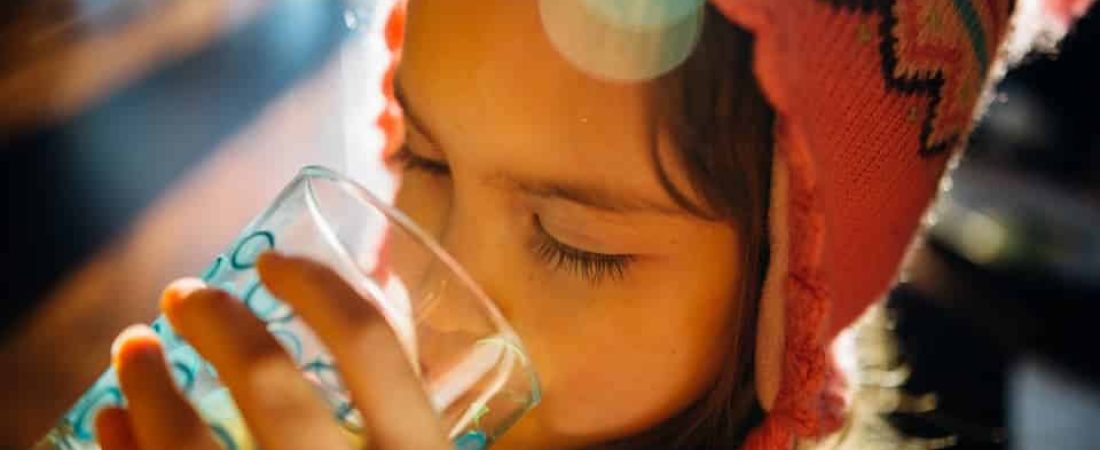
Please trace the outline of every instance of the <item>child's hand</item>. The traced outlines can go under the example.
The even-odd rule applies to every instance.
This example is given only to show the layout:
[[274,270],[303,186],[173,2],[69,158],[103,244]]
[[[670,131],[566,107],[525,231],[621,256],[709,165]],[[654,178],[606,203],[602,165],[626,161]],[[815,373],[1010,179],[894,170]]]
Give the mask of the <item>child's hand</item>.
[[[451,448],[398,341],[383,318],[333,271],[313,261],[267,253],[258,260],[259,274],[270,292],[290,305],[310,325],[331,352],[369,431],[372,449],[447,449]],[[205,287],[198,280],[180,280],[167,287],[160,306],[175,330],[214,365],[222,382],[230,390],[258,446],[266,450],[351,448],[352,444],[291,360],[261,322],[242,303],[223,291]],[[173,385],[157,340],[149,329],[120,336],[114,355],[120,383],[129,401],[128,410],[107,409],[96,419],[97,432],[104,450],[220,449],[205,424]]]

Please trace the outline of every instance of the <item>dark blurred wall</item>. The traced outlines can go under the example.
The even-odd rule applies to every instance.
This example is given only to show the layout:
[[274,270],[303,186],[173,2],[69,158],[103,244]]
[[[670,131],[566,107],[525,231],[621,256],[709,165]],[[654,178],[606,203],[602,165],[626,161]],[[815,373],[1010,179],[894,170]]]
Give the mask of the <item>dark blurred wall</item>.
[[[206,158],[225,140],[250,123],[269,103],[312,74],[334,54],[349,31],[344,22],[344,4],[338,0],[309,1],[285,0],[266,3],[261,15],[197,51],[156,65],[155,70],[68,117],[19,122],[19,128],[5,128],[0,120],[0,157],[4,190],[0,198],[0,208],[5,215],[0,233],[0,253],[7,270],[0,282],[0,337],[58,280],[122,234],[139,213],[182,176]],[[6,18],[0,33],[17,37],[5,50],[10,58],[0,65],[0,89],[13,65],[50,57],[45,41],[60,49],[78,39],[79,27],[63,26],[74,13],[65,9],[70,0],[50,0],[2,7],[20,15]],[[103,15],[107,31],[128,19],[141,20],[143,12],[157,13],[155,6],[172,5],[175,0],[140,2],[109,0],[98,3],[118,6]],[[60,77],[68,75],[64,70],[55,73]],[[51,33],[54,28],[68,31]]]
[[1063,41],[1057,54],[1032,56],[1029,61],[1012,70],[997,89],[1003,95],[992,107],[980,126],[976,129],[968,152],[969,158],[976,164],[992,165],[1037,175],[1071,191],[1087,192],[1094,199],[1100,198],[1100,14],[1094,6]]
[[997,88],[999,96],[973,134],[966,155],[936,207],[936,218],[927,243],[916,250],[906,282],[893,291],[888,302],[904,362],[913,372],[903,389],[911,396],[934,395],[936,407],[930,411],[894,413],[892,422],[911,436],[949,442],[959,449],[1100,449],[1100,352],[1096,352],[1096,323],[1100,313],[1100,111],[1100,8],[1094,7],[1065,39],[1057,56],[1037,56],[1011,71]]

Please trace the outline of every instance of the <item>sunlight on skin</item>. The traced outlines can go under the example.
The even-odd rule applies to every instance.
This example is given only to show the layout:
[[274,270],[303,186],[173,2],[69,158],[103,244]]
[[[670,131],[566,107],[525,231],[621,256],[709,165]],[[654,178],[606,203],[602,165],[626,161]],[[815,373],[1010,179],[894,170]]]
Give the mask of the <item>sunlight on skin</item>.
[[[724,361],[729,361],[730,322],[736,298],[738,237],[729,224],[702,220],[678,210],[656,177],[649,146],[646,116],[652,87],[646,83],[603,83],[575,69],[557,54],[542,32],[535,2],[492,1],[460,4],[424,0],[410,3],[407,44],[398,80],[406,101],[409,153],[449,167],[450,176],[409,169],[398,197],[398,205],[440,239],[498,304],[523,339],[543,383],[544,402],[507,433],[495,449],[571,448],[626,436],[660,423],[700,396]],[[587,280],[561,267],[552,267],[532,253],[530,242],[539,237],[535,221],[556,240],[589,253],[635,255],[620,279]],[[675,184],[686,187],[685,173],[666,162]],[[671,161],[671,149],[662,133],[661,159]],[[628,204],[632,207],[607,208],[607,203]],[[659,208],[632,209],[642,203]],[[584,203],[596,199],[604,208]]]

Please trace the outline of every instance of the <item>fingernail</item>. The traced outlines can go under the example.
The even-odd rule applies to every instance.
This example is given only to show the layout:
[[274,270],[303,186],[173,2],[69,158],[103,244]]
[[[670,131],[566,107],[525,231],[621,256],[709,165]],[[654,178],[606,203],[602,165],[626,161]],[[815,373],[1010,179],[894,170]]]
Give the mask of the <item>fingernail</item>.
[[155,342],[159,342],[158,338],[154,330],[144,324],[135,324],[127,327],[122,331],[118,335],[112,343],[110,353],[112,366],[117,368],[118,364],[118,358],[122,348],[127,342],[134,340],[142,340]]
[[195,278],[181,278],[170,283],[164,290],[161,297],[160,306],[162,311],[168,310],[170,306],[187,297],[195,291],[205,288],[206,284],[201,279]]

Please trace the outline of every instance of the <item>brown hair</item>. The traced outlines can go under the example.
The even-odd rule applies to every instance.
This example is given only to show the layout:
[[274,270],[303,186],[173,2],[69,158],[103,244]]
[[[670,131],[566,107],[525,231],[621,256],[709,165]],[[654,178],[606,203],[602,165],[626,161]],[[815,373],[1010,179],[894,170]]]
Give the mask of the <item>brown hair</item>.
[[659,127],[669,131],[678,151],[676,164],[686,170],[693,190],[703,199],[704,205],[695,204],[671,183],[667,171],[659,158],[656,145],[652,145],[658,174],[665,188],[681,206],[701,217],[731,222],[741,237],[741,276],[736,314],[730,318],[734,333],[729,348],[729,364],[724,365],[712,386],[695,402],[680,413],[642,434],[611,444],[611,448],[704,449],[733,448],[764,415],[756,399],[753,371],[756,315],[768,258],[767,219],[773,140],[774,112],[763,97],[752,70],[752,35],[727,20],[708,3],[705,13],[702,32],[694,52],[681,66],[656,81],[653,115],[654,144]]

